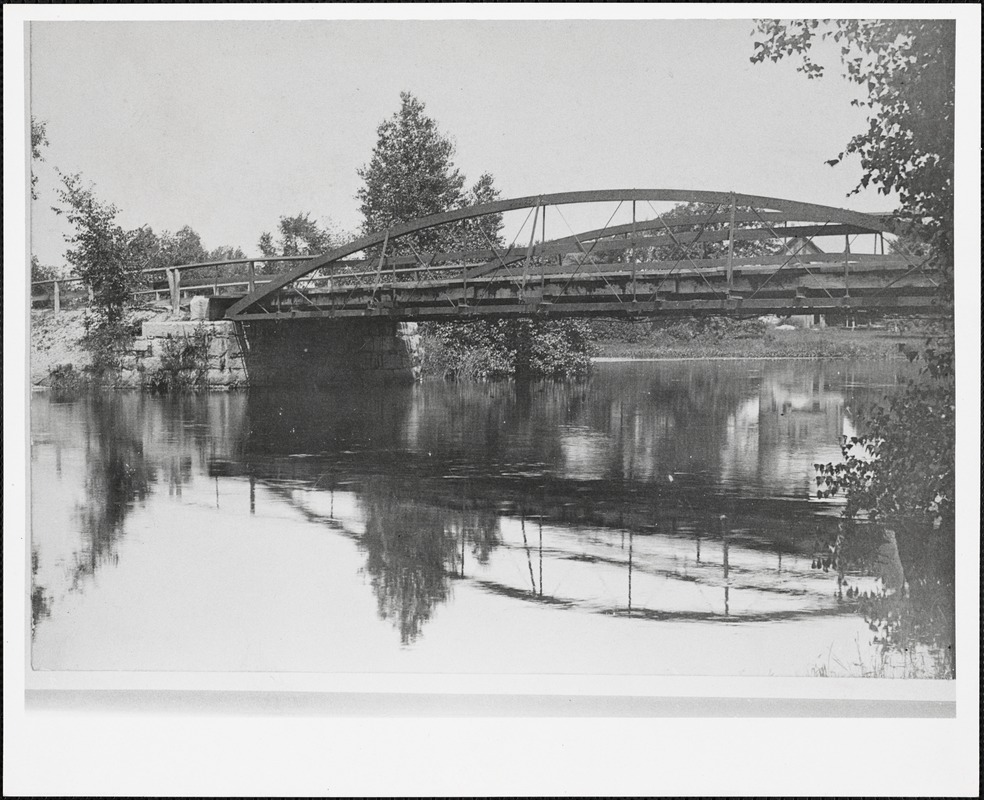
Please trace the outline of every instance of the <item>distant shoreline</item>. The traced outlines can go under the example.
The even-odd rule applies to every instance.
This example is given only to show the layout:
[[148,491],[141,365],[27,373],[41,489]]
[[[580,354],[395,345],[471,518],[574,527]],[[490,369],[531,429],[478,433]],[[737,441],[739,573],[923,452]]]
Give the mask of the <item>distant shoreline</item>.
[[[703,355],[652,357],[609,357],[603,356],[590,358],[592,363],[652,362],[685,361],[755,361],[778,360],[840,360],[865,359],[865,355],[832,354],[834,355],[783,355],[761,356],[723,356]],[[878,356],[871,356],[873,360]]]

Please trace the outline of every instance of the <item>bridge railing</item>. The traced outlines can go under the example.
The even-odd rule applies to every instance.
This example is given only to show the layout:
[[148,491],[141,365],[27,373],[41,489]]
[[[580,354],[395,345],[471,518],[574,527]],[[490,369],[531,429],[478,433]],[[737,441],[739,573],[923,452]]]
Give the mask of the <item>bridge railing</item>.
[[[222,260],[170,266],[146,268],[136,271],[142,278],[143,287],[133,292],[134,299],[149,298],[156,300],[168,297],[173,311],[177,312],[182,299],[209,290],[214,294],[220,294],[222,289],[228,292],[238,289],[248,292],[270,281],[276,273],[257,273],[257,265],[282,263],[295,264],[313,259],[316,255],[296,255]],[[92,300],[93,294],[91,288],[86,287],[82,278],[74,275],[31,282],[32,307],[51,307],[57,314],[66,306]],[[226,280],[217,274],[206,280],[183,279],[183,275],[210,269],[217,273],[220,269],[245,265],[248,274],[240,280]],[[152,276],[162,276],[153,281]]]
[[[248,293],[274,279],[279,273],[257,272],[257,266],[264,264],[295,264],[315,259],[318,255],[297,255],[223,260],[143,269],[137,273],[142,276],[163,276],[156,281],[164,285],[143,287],[133,292],[134,299],[151,298],[156,301],[168,296],[173,311],[177,314],[181,301],[197,294],[208,293],[214,295]],[[92,300],[92,289],[85,287],[82,277],[67,276],[31,282],[32,307],[51,307],[57,314],[65,307]],[[357,283],[381,275],[378,269],[357,269],[369,264],[369,260],[350,260],[333,263],[328,274],[312,275],[297,282],[302,285],[331,285],[341,280]],[[437,264],[430,266],[402,266],[409,263],[416,263],[412,257],[390,257],[385,260],[383,275],[393,281],[410,280],[426,274],[439,275],[451,272],[460,272],[468,267],[468,263]],[[189,280],[183,276],[210,269],[214,270],[240,266],[247,267],[247,275],[231,281],[214,274],[210,279]]]

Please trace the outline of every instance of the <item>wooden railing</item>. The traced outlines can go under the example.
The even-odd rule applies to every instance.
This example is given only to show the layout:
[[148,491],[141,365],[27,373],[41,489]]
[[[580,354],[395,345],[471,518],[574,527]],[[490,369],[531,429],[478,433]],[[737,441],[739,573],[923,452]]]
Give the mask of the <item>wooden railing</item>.
[[[153,296],[155,300],[160,300],[165,293],[170,299],[172,310],[177,313],[182,296],[190,296],[204,289],[211,289],[213,294],[219,294],[220,289],[230,290],[234,287],[240,287],[249,292],[272,279],[274,275],[266,272],[266,277],[257,278],[256,264],[289,262],[294,263],[311,260],[315,255],[301,256],[279,256],[205,262],[143,269],[139,271],[140,276],[165,275],[167,287],[140,288],[133,293],[134,299]],[[66,287],[83,284],[83,279],[71,276],[31,282],[32,302],[50,300],[54,313],[59,313],[62,307],[63,293]],[[221,281],[217,278],[209,282],[182,284],[182,273],[198,270],[236,266],[247,265],[248,275],[239,281]],[[87,296],[91,302],[93,294],[91,288],[75,294],[73,299]],[[36,289],[42,289],[43,293],[37,293]]]
[[[133,292],[134,298],[152,297],[159,301],[165,294],[169,297],[173,313],[179,310],[181,299],[210,290],[212,295],[240,293],[247,294],[277,277],[279,273],[256,273],[257,264],[311,261],[319,255],[266,257],[204,262],[139,270],[140,275],[164,274],[167,286],[141,288]],[[469,262],[420,266],[401,266],[417,262],[413,257],[390,257],[385,259],[384,275],[394,280],[413,278],[426,273],[431,274],[461,271],[475,264]],[[366,260],[341,260],[332,264],[332,275],[307,275],[298,284],[317,285],[345,279],[359,279],[377,277],[381,274],[378,268],[358,269],[372,264]],[[32,301],[50,301],[55,314],[61,311],[64,288],[68,285],[83,284],[82,278],[69,276],[32,282]],[[249,273],[240,280],[226,280],[218,278],[198,283],[183,281],[182,274],[199,270],[237,266],[246,265]],[[74,294],[72,300],[88,295],[88,301],[92,299],[91,289]],[[35,289],[51,286],[51,293],[36,294]]]

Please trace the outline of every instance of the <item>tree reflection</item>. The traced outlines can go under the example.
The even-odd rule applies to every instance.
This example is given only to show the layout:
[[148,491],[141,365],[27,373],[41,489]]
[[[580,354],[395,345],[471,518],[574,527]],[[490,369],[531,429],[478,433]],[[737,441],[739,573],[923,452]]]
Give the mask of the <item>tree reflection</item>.
[[365,514],[365,533],[359,544],[367,553],[366,570],[377,598],[380,618],[392,620],[399,631],[402,644],[410,644],[419,636],[423,624],[429,620],[435,606],[448,600],[451,592],[450,577],[454,569],[456,554],[456,538],[445,525],[445,513],[412,500],[397,497],[377,480],[369,483],[362,498]]
[[117,544],[123,532],[123,524],[135,501],[146,499],[156,475],[155,468],[145,460],[142,434],[131,415],[126,413],[119,395],[92,395],[87,418],[90,425],[86,445],[85,501],[77,509],[81,535],[81,547],[75,554],[72,588],[77,588],[83,578],[93,575],[101,564],[118,559]]
[[367,480],[359,494],[365,517],[365,533],[359,539],[359,545],[367,554],[365,569],[377,598],[379,618],[390,620],[399,631],[402,645],[412,644],[420,634],[424,625],[431,617],[436,606],[451,599],[452,580],[466,576],[466,552],[480,565],[486,564],[501,541],[497,514],[487,509],[473,509],[471,500],[463,492],[459,506],[422,499],[420,493],[392,478],[380,475]]

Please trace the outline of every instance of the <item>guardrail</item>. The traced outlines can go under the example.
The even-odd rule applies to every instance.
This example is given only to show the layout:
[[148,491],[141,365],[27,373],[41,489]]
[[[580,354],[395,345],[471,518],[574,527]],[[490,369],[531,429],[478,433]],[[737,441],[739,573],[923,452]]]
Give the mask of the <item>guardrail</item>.
[[[138,289],[132,293],[135,298],[152,296],[159,301],[166,292],[170,300],[173,313],[177,313],[182,298],[210,289],[213,295],[218,295],[222,289],[229,293],[235,288],[248,294],[277,277],[278,273],[262,273],[258,276],[256,270],[257,264],[294,263],[313,260],[317,255],[300,256],[281,256],[215,261],[144,269],[139,271],[140,275],[165,274],[167,286]],[[365,260],[342,260],[332,265],[332,274],[325,276],[312,275],[300,280],[298,284],[317,285],[343,278],[354,279],[380,276],[379,268],[359,270],[358,267],[371,264]],[[386,266],[385,274],[397,280],[429,273],[458,272],[467,267],[468,263],[401,267],[397,264],[415,263],[414,257],[385,258]],[[31,282],[33,300],[50,300],[55,314],[61,311],[64,286],[84,283],[80,277],[58,278]],[[209,282],[182,284],[182,272],[240,265],[248,266],[248,273],[242,280],[222,281],[217,277]],[[48,286],[52,287],[51,293],[37,296],[34,289]],[[89,301],[94,296],[90,287],[87,291]],[[345,272],[335,272],[341,266]]]
[[[133,293],[135,298],[152,296],[159,301],[165,292],[169,296],[173,312],[178,312],[183,292],[187,297],[204,288],[211,288],[214,294],[218,294],[220,288],[243,287],[249,293],[259,285],[269,282],[272,278],[257,278],[256,268],[257,264],[310,261],[317,255],[267,257],[214,261],[143,269],[139,271],[140,276],[162,274],[166,277],[167,286],[139,289]],[[249,273],[244,280],[219,282],[219,278],[207,283],[182,285],[181,273],[195,270],[246,265]],[[50,298],[55,314],[61,311],[63,289],[68,285],[82,284],[83,280],[78,277],[69,276],[32,282],[32,300]],[[40,297],[35,294],[35,289],[51,286],[51,291]],[[90,287],[85,290],[91,302],[93,294]]]

